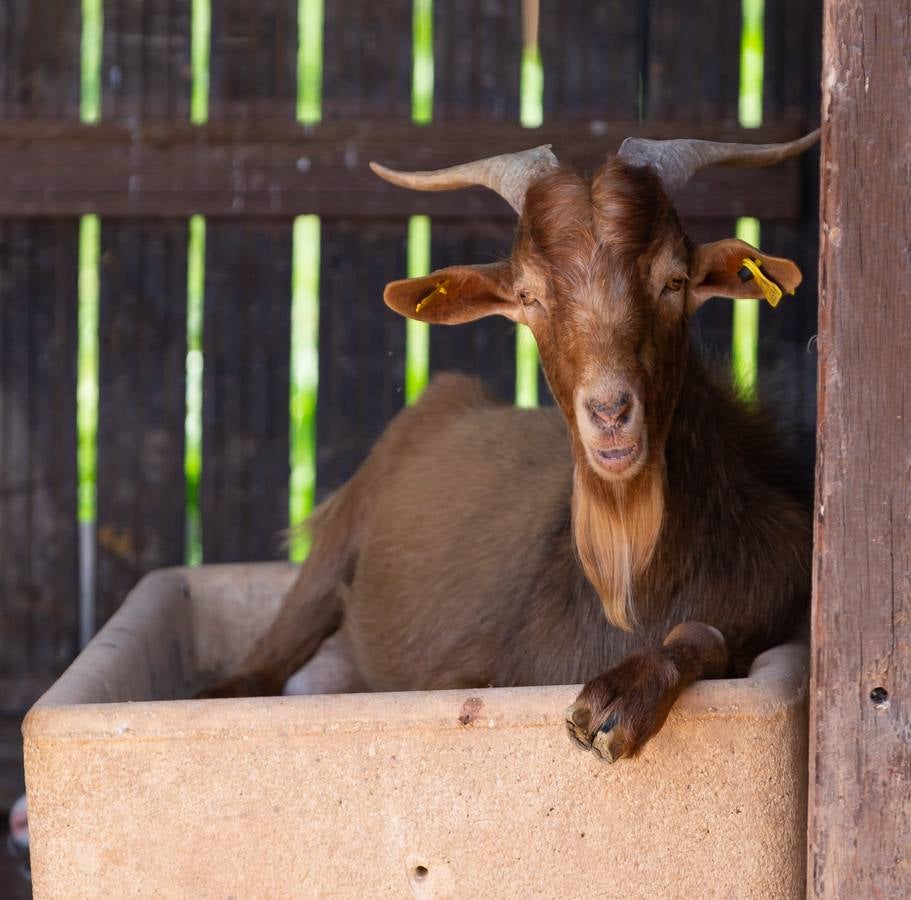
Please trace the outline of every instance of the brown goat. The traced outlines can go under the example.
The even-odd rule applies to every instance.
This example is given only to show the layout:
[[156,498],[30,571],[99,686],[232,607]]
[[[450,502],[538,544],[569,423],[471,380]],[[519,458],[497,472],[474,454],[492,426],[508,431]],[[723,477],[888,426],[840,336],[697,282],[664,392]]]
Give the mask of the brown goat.
[[[764,165],[806,148],[814,135],[792,144],[758,148],[690,142],[628,142],[588,180],[558,164],[546,147],[433,173],[402,174],[375,167],[385,178],[418,189],[445,189],[478,182],[499,191],[520,214],[511,258],[491,265],[454,267],[388,285],[384,300],[401,314],[436,324],[454,324],[497,313],[530,326],[558,409],[522,410],[496,402],[471,378],[438,376],[418,403],[398,414],[354,477],[312,515],[313,549],[273,625],[232,679],[206,696],[275,693],[309,659],[311,689],[383,691],[588,682],[566,716],[569,735],[607,761],[634,754],[658,731],[681,690],[697,678],[744,672],[756,654],[793,634],[804,616],[809,590],[812,521],[770,423],[712,378],[689,341],[688,318],[710,296],[761,298],[769,283],[792,292],[801,279],[796,266],[732,239],[694,247],[680,226],[671,197],[697,168],[717,161]],[[327,684],[315,676],[331,653],[343,669]],[[769,280],[747,274],[746,258]]]

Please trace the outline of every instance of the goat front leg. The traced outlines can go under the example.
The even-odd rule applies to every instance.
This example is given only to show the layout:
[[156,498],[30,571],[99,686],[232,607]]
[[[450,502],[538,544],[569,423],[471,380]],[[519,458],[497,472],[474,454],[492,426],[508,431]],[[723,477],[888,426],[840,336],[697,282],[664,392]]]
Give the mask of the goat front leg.
[[686,622],[677,626],[668,634],[660,648],[640,651],[632,654],[607,672],[587,683],[574,704],[566,712],[566,727],[574,742],[607,762],[636,755],[662,727],[673,704],[684,688],[702,677],[724,675],[728,668],[729,654],[723,635],[714,627],[698,622]]

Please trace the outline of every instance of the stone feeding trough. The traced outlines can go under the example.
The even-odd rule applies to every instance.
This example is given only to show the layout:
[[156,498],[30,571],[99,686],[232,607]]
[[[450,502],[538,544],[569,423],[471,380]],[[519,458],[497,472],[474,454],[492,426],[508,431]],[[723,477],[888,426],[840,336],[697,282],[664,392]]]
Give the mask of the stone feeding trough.
[[187,700],[198,688],[229,671],[272,617],[297,568],[282,563],[161,570],[146,577],[70,668],[28,714],[24,730],[35,897],[615,897],[798,897],[804,893],[806,781],[806,651],[791,644],[762,654],[747,679],[700,682],[683,695],[664,728],[638,759],[609,766],[573,747],[564,731],[563,710],[575,698],[576,686],[224,700]]

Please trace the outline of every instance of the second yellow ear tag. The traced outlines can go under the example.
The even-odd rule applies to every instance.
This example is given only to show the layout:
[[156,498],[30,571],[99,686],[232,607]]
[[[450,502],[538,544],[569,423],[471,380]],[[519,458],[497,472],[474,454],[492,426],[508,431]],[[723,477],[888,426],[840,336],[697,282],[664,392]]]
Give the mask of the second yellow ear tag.
[[[742,261],[741,277],[745,282],[751,278],[755,280],[767,301],[773,308],[777,306],[783,295],[783,291],[776,283],[767,278],[761,270],[761,260],[745,258]],[[744,273],[743,269],[747,270],[749,274]]]
[[415,309],[415,313],[419,312],[436,297],[441,294],[446,296],[449,280],[437,283],[437,284],[431,292],[416,304]]

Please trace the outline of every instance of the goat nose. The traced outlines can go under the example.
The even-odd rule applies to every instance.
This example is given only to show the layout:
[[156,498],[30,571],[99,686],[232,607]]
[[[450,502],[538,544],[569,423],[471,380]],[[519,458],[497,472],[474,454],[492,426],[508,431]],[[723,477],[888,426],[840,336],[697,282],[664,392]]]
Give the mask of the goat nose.
[[622,426],[627,423],[632,408],[633,400],[632,395],[628,392],[624,391],[607,401],[592,399],[588,404],[590,413],[594,424],[604,427],[613,427]]

